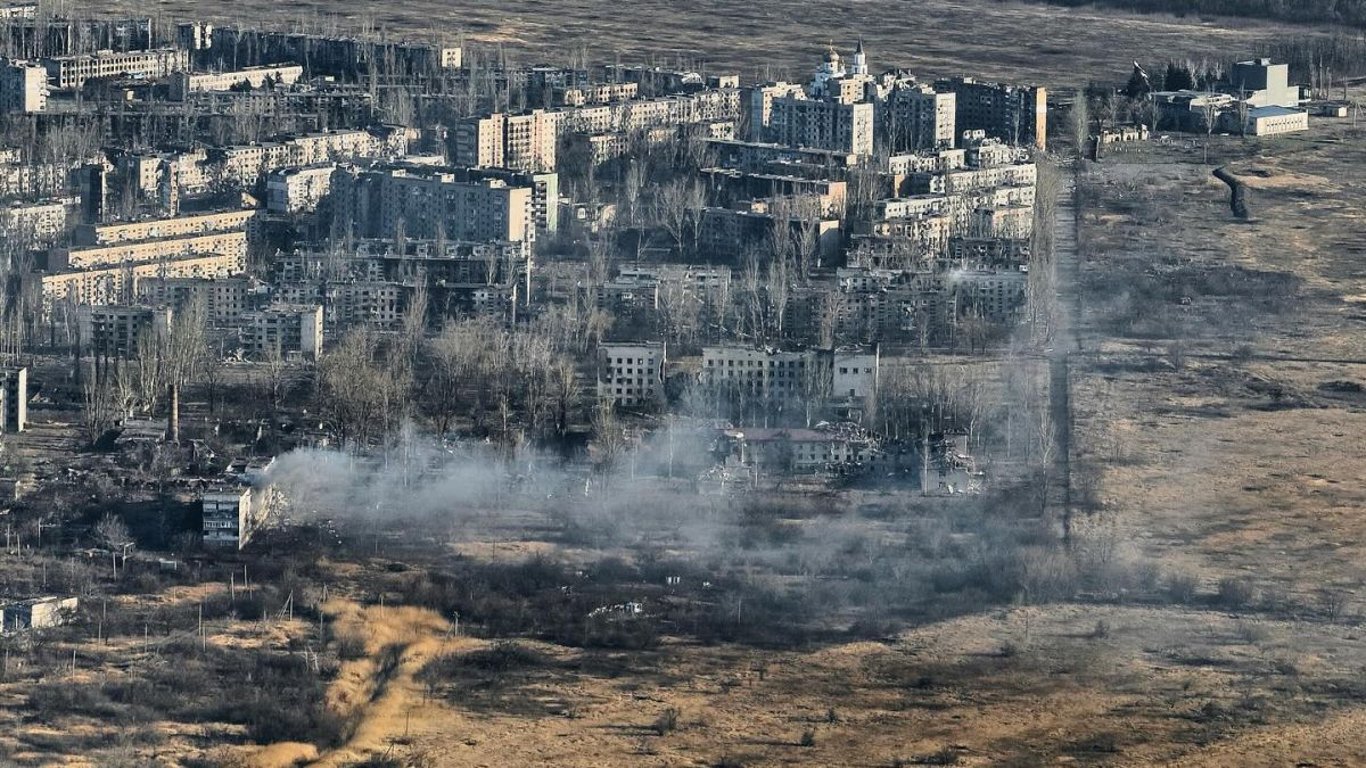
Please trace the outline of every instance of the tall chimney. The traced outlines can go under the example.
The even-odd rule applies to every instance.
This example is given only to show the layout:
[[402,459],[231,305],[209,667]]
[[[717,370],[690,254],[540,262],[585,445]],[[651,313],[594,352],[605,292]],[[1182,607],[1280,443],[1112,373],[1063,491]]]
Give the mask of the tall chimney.
[[170,388],[169,440],[175,445],[179,445],[179,388],[178,384],[172,383]]

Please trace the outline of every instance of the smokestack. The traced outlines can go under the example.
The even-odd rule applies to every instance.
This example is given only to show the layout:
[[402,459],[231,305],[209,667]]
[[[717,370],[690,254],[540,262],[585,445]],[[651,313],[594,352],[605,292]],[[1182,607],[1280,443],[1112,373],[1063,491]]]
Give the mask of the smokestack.
[[170,401],[169,430],[170,440],[174,445],[179,445],[179,385],[174,383],[170,385]]

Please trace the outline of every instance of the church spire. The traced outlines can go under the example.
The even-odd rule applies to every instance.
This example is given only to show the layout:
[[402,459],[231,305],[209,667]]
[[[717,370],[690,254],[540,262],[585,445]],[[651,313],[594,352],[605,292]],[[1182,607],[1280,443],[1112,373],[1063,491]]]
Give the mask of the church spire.
[[868,75],[869,73],[862,37],[860,36],[854,53],[849,71],[851,75]]

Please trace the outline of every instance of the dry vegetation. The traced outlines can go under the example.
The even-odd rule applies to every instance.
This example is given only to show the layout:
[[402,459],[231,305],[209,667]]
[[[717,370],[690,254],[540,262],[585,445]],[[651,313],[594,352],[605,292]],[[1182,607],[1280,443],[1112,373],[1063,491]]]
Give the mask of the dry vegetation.
[[[623,5],[605,0],[572,0],[555,2],[551,13],[545,4],[523,0],[511,2],[450,2],[434,0],[397,4],[366,0],[339,5],[328,0],[284,4],[254,0],[213,7],[193,0],[167,0],[157,5],[160,12],[180,19],[200,15],[222,23],[320,24],[327,15],[338,15],[347,25],[366,21],[396,32],[454,36],[459,33],[485,51],[498,44],[507,44],[506,55],[518,60],[562,60],[567,53],[586,48],[592,61],[619,55],[625,62],[687,60],[705,62],[711,69],[739,69],[747,79],[756,75],[806,77],[813,54],[831,43],[846,47],[862,36],[875,68],[905,67],[925,76],[964,74],[990,78],[1030,79],[1049,85],[1080,85],[1132,60],[1222,58],[1226,52],[1248,52],[1285,31],[1272,23],[1229,19],[1203,20],[979,0],[929,0],[913,3],[853,0],[815,5],[789,0],[749,3],[721,0],[682,3],[658,0]],[[119,0],[100,6],[101,14],[146,13],[140,3]]]
[[[227,562],[169,576],[137,569],[114,582],[96,564],[50,574],[31,558],[5,555],[6,579],[76,592],[115,591],[108,605],[87,599],[80,622],[35,643],[8,643],[0,699],[3,759],[20,765],[807,766],[1012,765],[1356,765],[1366,761],[1366,649],[1360,637],[1366,365],[1358,190],[1366,180],[1366,129],[1320,123],[1306,136],[1268,141],[1219,138],[1211,156],[1248,180],[1255,222],[1235,223],[1196,142],[1115,154],[1083,170],[1083,353],[1075,367],[1079,499],[1093,513],[1080,521],[1073,553],[1048,548],[1053,523],[1011,492],[954,505],[858,493],[728,509],[650,498],[595,518],[540,507],[422,528],[370,526],[338,549],[288,542],[251,561],[254,587],[239,590]],[[792,36],[764,25],[797,17],[796,4],[637,6],[671,21],[646,27],[604,3],[556,5],[556,27],[531,5],[441,8],[476,40],[517,42],[541,53],[591,43],[632,57],[668,48],[751,69],[767,53],[753,39],[770,40],[791,65],[832,36],[865,33],[871,50],[895,50],[917,69],[1067,81],[1154,50],[1172,58],[1212,48],[1248,49],[1268,28],[1251,25],[1228,31],[1169,20],[992,4],[984,32],[968,20],[982,5],[935,0],[914,24],[875,23],[887,3],[847,3]],[[423,5],[356,7],[394,28],[428,28],[441,14]],[[596,607],[643,599],[648,621],[587,618]],[[300,10],[247,1],[230,13],[290,21]],[[76,428],[41,424],[29,445],[68,446]],[[1001,41],[1027,27],[1049,28],[1049,39],[1010,52]],[[699,538],[679,518],[734,521]],[[166,13],[185,14],[191,4],[165,3]]]

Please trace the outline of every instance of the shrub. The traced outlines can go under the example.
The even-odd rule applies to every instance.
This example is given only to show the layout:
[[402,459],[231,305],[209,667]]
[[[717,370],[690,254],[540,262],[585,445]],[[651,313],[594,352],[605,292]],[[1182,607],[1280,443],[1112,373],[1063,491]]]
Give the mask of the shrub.
[[1235,633],[1237,637],[1247,644],[1255,644],[1263,642],[1268,639],[1270,632],[1262,625],[1257,623],[1244,621],[1239,621],[1235,628]]
[[960,761],[960,754],[952,747],[945,747],[935,752],[924,756],[919,759],[920,764],[944,766],[955,765]]
[[1218,584],[1217,595],[1218,603],[1227,608],[1242,608],[1253,602],[1256,596],[1256,589],[1247,579],[1227,577],[1220,580]]
[[1166,591],[1170,598],[1175,602],[1188,604],[1192,601],[1198,591],[1199,579],[1192,574],[1184,572],[1176,572],[1169,575],[1166,581]]
[[679,718],[679,709],[672,707],[668,707],[656,718],[651,727],[657,735],[662,736],[677,729]]
[[809,729],[804,730],[801,736],[800,742],[800,746],[805,747],[815,747],[815,730],[807,728]]

